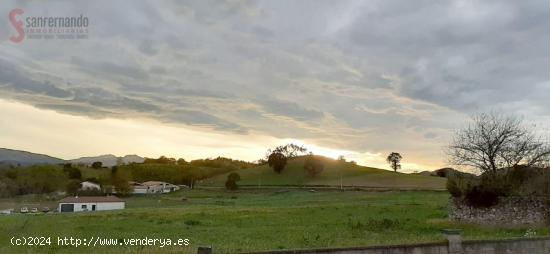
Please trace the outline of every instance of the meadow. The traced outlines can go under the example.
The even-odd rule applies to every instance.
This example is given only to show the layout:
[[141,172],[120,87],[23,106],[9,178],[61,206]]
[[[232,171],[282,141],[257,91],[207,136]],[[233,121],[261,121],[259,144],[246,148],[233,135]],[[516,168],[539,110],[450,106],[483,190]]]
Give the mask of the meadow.
[[[197,246],[213,246],[215,253],[229,253],[281,249],[343,247],[428,242],[445,240],[440,231],[446,228],[462,228],[466,239],[491,239],[523,236],[529,228],[495,228],[472,225],[453,224],[447,220],[447,204],[449,196],[446,192],[434,191],[400,191],[384,192],[284,190],[251,190],[231,192],[212,190],[186,190],[164,195],[130,197],[125,199],[127,206],[126,210],[69,214],[0,215],[0,253],[191,253],[196,253]],[[118,239],[129,238],[189,238],[189,247],[125,247],[121,246],[101,247],[59,247],[54,243],[50,246],[14,247],[9,244],[12,236],[74,237],[79,238],[101,237]],[[0,203],[41,203],[35,198],[18,197],[17,199],[3,199]],[[540,235],[550,234],[550,228],[539,228],[535,231]]]
[[224,186],[228,174],[233,173],[239,173],[241,180],[237,183],[241,186],[261,187],[274,186],[326,186],[337,187],[341,185],[350,187],[379,188],[385,189],[432,190],[445,190],[446,178],[426,176],[415,174],[408,174],[390,171],[377,168],[362,166],[347,162],[343,162],[327,158],[322,158],[324,169],[318,176],[312,177],[307,174],[303,167],[304,163],[304,157],[300,157],[288,161],[288,163],[282,173],[276,173],[267,165],[262,165],[257,167],[240,169],[206,179],[199,184],[202,186]]

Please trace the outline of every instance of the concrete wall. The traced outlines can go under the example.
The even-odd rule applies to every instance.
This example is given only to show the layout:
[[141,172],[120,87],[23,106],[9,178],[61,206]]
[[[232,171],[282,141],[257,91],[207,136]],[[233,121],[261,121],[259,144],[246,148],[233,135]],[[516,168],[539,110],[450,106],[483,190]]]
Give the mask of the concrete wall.
[[252,253],[247,254],[448,254],[448,247],[446,242],[442,242],[440,243],[435,243],[412,245],[400,245],[380,246],[376,246],[360,248],[349,248],[327,249],[296,250],[288,250],[272,251]]
[[462,243],[464,254],[497,254],[501,253],[510,254],[550,254],[550,238],[528,238],[526,239],[515,239],[496,241],[466,241]]
[[[284,250],[247,253],[248,254],[550,254],[550,237],[528,238],[523,238],[493,241],[461,241],[461,236],[455,232],[447,235],[448,241],[444,242],[428,243],[424,244],[406,245],[372,246],[373,247],[353,248],[323,249],[297,250]],[[216,253],[214,248],[211,253]]]

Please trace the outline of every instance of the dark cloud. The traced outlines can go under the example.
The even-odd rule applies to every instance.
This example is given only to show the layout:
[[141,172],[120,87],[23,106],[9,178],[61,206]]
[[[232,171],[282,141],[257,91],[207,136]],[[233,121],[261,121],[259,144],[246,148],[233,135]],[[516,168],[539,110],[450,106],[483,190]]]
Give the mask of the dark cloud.
[[107,75],[117,77],[125,77],[132,78],[138,80],[148,80],[149,78],[148,73],[139,67],[124,65],[122,65],[108,61],[95,62],[86,60],[80,57],[72,57],[70,62],[81,70],[90,74],[95,75]]
[[158,53],[158,50],[154,48],[153,43],[153,41],[149,39],[142,41],[139,46],[139,50],[143,53],[150,56],[154,55]]
[[312,120],[318,120],[323,117],[323,113],[319,111],[312,109],[307,109],[292,101],[278,100],[280,99],[270,98],[267,95],[266,98],[261,98],[256,102],[261,105],[266,112],[278,115],[291,117],[297,120],[307,121]]
[[237,124],[226,121],[219,118],[210,114],[198,111],[190,110],[175,110],[161,115],[161,120],[171,122],[210,127],[220,130],[230,130],[239,133],[244,134],[248,131],[246,129]]
[[[550,1],[399,1],[395,0],[365,1],[346,0],[342,1],[222,1],[120,2],[108,4],[65,2],[25,5],[26,11],[39,14],[49,9],[64,14],[86,12],[93,20],[91,39],[79,41],[26,41],[21,44],[4,44],[0,49],[0,60],[0,89],[3,96],[62,112],[92,116],[145,116],[167,122],[204,126],[236,132],[259,131],[278,137],[307,138],[320,143],[339,144],[349,149],[383,152],[391,146],[387,139],[398,138],[403,148],[412,153],[420,138],[433,147],[447,136],[454,123],[471,112],[500,107],[534,118],[550,115],[550,103],[546,95],[550,91],[548,66],[550,62],[547,46],[550,41]],[[18,4],[9,0],[0,10],[6,12]],[[0,31],[0,38],[11,32]]]
[[93,88],[88,87],[84,88],[77,88],[73,89],[74,93],[74,97],[72,101],[81,103],[85,103],[91,105],[103,108],[114,109],[123,109],[131,111],[153,113],[160,111],[160,108],[155,105],[148,103],[143,100],[134,99],[129,97],[123,96],[117,93],[113,92],[100,88]]
[[58,87],[48,81],[36,81],[30,78],[28,73],[24,73],[16,66],[10,63],[6,60],[0,59],[0,86],[4,89],[10,90],[17,93],[24,93],[41,94],[53,97],[60,98],[65,98],[71,96],[71,92]]

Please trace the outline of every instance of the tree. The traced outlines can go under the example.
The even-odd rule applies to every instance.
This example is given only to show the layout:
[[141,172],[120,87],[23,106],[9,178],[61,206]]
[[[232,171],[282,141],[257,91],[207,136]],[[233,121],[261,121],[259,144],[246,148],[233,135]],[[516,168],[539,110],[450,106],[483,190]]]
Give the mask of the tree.
[[63,170],[67,175],[69,178],[70,179],[81,179],[82,175],[80,170],[71,166],[70,167],[66,167],[64,166]]
[[134,187],[130,186],[129,182],[132,178],[126,172],[117,168],[113,167],[112,171],[111,172],[111,182],[117,194],[124,196],[128,195],[133,192],[133,188]]
[[142,163],[149,164],[166,164],[175,165],[177,164],[177,160],[174,158],[170,158],[165,156],[161,156],[157,159],[151,158],[145,158],[144,162]]
[[288,144],[279,146],[272,150],[270,148],[267,152],[267,157],[275,152],[283,154],[286,158],[293,158],[304,154],[307,152],[307,148],[306,148],[302,146],[290,143]]
[[399,153],[393,152],[389,154],[386,160],[390,165],[391,168],[396,172],[397,172],[397,170],[401,168],[401,166],[400,162],[402,158],[402,157]]
[[346,161],[345,157],[343,156],[345,155],[339,155],[337,159],[338,162],[345,163]]
[[451,164],[469,167],[477,169],[483,172],[496,173],[499,168],[510,168],[519,165],[547,167],[550,157],[550,147],[546,141],[541,137],[536,135],[534,130],[524,125],[521,119],[513,116],[509,116],[493,112],[477,114],[473,116],[471,122],[464,128],[457,131],[454,136],[447,150]]
[[66,187],[65,189],[67,193],[72,195],[76,195],[81,187],[81,185],[80,181],[74,179],[67,182]]
[[304,169],[305,169],[309,176],[314,177],[321,173],[324,169],[324,165],[321,159],[313,154],[314,153],[310,153],[306,158],[304,161]]
[[240,181],[240,175],[237,173],[233,173],[229,174],[225,183],[225,186],[227,190],[237,190],[238,188],[238,186],[236,182]]
[[102,168],[103,165],[102,162],[98,161],[94,162],[91,164],[91,167],[95,169],[99,169]]
[[181,158],[180,157],[177,161],[177,165],[187,165],[189,164],[185,159]]
[[273,168],[273,169],[275,172],[280,174],[282,171],[286,166],[287,162],[287,158],[283,153],[279,152],[272,152],[268,157],[268,165]]
[[266,160],[268,165],[273,168],[275,172],[280,173],[286,166],[288,159],[294,158],[303,154],[308,150],[305,147],[290,143],[288,144],[279,146],[274,149],[268,149],[266,155]]

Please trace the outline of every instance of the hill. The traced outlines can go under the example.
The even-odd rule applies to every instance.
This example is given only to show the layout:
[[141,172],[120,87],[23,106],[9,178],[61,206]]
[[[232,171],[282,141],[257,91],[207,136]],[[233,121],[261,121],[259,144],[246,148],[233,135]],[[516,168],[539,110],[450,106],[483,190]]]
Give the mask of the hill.
[[104,155],[92,157],[84,157],[76,159],[71,160],[71,163],[80,164],[90,165],[95,162],[102,162],[102,165],[106,167],[111,167],[117,165],[119,161],[123,164],[138,163],[142,163],[145,159],[139,156],[135,155],[127,155],[123,157],[118,157],[114,155],[110,154],[106,155]]
[[[443,178],[401,173],[376,168],[361,166],[345,162],[341,162],[327,158],[322,158],[325,168],[318,176],[314,177],[308,176],[303,168],[304,162],[304,157],[299,157],[289,161],[285,169],[281,174],[275,173],[269,166],[265,165],[251,168],[232,171],[238,173],[242,179],[237,184],[241,186],[262,186],[277,185],[282,186],[286,185],[291,186],[340,186],[340,182],[343,186],[354,186],[359,187],[382,188],[415,189],[445,189],[446,179]],[[202,186],[224,186],[228,173],[226,173],[203,181]]]
[[477,177],[475,174],[470,173],[456,170],[457,169],[449,168],[443,168],[432,171],[423,171],[415,174],[419,175],[436,177],[440,177],[447,178],[455,176],[468,177],[474,178]]
[[0,148],[0,164],[2,165],[25,166],[29,166],[39,164],[56,164],[65,163],[66,161],[62,159],[57,158],[42,154],[38,154],[25,151],[15,150],[3,148]]

